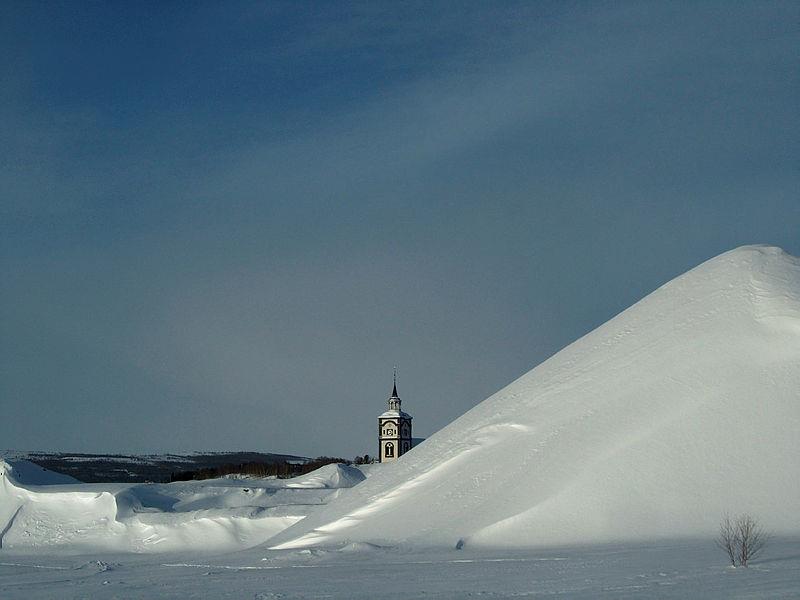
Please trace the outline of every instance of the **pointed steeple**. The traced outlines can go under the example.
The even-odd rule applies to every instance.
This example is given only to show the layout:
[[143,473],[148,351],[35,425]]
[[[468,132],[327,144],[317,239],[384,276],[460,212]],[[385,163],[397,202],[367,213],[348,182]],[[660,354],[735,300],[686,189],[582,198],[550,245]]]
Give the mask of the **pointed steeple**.
[[391,396],[391,398],[399,398],[397,391],[396,385],[397,375],[397,371],[396,367],[394,367],[393,378],[393,388]]
[[397,392],[396,381],[396,368],[395,366],[393,377],[393,388],[392,393],[387,402],[389,410],[397,411],[401,411],[401,401],[399,397]]

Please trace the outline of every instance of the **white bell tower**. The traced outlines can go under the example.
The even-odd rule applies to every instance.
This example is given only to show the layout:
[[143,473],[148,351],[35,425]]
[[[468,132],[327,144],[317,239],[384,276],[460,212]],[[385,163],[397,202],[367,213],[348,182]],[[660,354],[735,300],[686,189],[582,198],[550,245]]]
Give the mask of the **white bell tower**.
[[387,400],[388,410],[378,417],[379,433],[379,447],[378,456],[380,462],[391,462],[412,448],[412,417],[401,410],[401,400],[398,396],[396,382],[396,368],[393,379],[393,387],[391,395]]

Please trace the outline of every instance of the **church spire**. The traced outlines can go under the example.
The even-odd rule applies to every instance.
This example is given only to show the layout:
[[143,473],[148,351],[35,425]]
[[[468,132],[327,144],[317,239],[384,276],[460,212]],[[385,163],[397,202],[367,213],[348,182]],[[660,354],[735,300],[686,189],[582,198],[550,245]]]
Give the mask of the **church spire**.
[[395,366],[393,376],[393,387],[391,395],[387,401],[389,410],[397,411],[401,411],[401,401],[399,397],[397,392],[396,381],[396,368]]

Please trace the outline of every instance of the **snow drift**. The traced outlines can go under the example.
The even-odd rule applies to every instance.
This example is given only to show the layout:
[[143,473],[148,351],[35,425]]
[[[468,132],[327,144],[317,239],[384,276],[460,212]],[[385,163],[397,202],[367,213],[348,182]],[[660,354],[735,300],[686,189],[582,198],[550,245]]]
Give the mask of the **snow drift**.
[[775,247],[749,246],[730,251],[669,282],[626,311],[574,343],[482,403],[330,505],[276,536],[270,543],[275,549],[350,542],[393,543],[404,542],[435,545],[532,546],[680,536],[714,536],[723,512],[750,512],[776,534],[800,531],[800,273],[800,261]]
[[[337,496],[341,489],[354,485],[364,478],[358,470],[350,466],[331,464],[297,479],[219,479],[161,484],[80,484],[36,486],[32,484],[34,476],[41,478],[38,471],[25,461],[0,461],[0,548],[24,552],[45,549],[72,552],[103,549],[127,552],[158,552],[180,550],[205,551],[235,550],[260,544]],[[48,483],[62,483],[73,479],[53,476],[47,478]]]

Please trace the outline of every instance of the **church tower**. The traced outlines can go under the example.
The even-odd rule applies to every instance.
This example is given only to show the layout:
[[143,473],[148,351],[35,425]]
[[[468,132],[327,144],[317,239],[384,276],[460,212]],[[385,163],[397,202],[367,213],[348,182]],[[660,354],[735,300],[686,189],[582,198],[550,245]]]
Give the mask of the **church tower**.
[[388,410],[378,417],[379,433],[379,447],[378,456],[380,462],[391,462],[412,448],[412,417],[401,410],[401,400],[398,395],[396,384],[396,369],[393,380],[393,389],[391,395],[388,399]]

